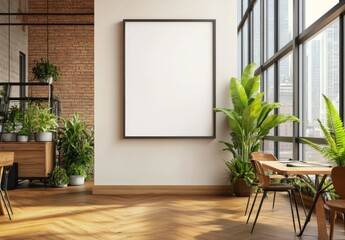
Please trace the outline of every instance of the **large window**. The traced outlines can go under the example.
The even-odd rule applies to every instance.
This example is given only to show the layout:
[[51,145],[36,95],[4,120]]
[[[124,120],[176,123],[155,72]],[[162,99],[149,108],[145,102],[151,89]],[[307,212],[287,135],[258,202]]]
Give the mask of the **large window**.
[[[255,62],[258,67],[255,73],[261,75],[261,88],[265,93],[265,100],[270,102],[277,101],[281,103],[281,107],[274,112],[297,116],[301,121],[297,123],[285,123],[272,130],[265,139],[263,146],[263,150],[274,154],[282,159],[294,158],[304,160],[323,160],[322,155],[301,141],[302,137],[321,143],[325,141],[317,120],[325,121],[325,107],[322,95],[328,96],[343,116],[344,105],[344,70],[342,66],[344,62],[344,17],[345,11],[338,11],[344,8],[345,2],[337,0],[299,0],[295,1],[289,0],[252,0],[241,4],[238,32],[241,41],[238,45],[242,54],[238,55],[239,70],[243,70],[247,62]],[[249,39],[251,43],[248,48]]]

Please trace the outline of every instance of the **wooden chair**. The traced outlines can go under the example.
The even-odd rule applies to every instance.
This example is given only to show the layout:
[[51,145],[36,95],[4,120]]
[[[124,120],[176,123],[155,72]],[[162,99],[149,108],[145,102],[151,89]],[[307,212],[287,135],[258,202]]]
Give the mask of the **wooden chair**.
[[[0,152],[0,185],[1,186],[2,176],[5,167],[12,166],[14,161],[14,153],[12,152]],[[0,201],[0,214],[4,214],[4,211],[3,206],[4,205],[8,214],[9,219],[12,220],[12,218],[9,209],[9,205],[11,208],[11,213],[13,214],[12,208],[10,202],[7,191],[7,188],[5,184],[5,196],[4,194],[1,187],[0,186],[0,191],[1,199],[3,203],[3,204]],[[7,184],[7,183],[8,182],[4,183]]]
[[336,213],[339,212],[343,214],[344,217],[345,209],[345,167],[334,167],[331,174],[333,185],[336,192],[339,195],[340,199],[332,200],[327,201],[326,204],[329,208],[330,210],[330,235],[329,240],[333,240],[334,228]]
[[[251,232],[252,233],[254,229],[259,215],[261,210],[262,205],[264,200],[267,195],[267,192],[287,192],[289,196],[290,204],[291,211],[294,229],[295,233],[296,231],[295,220],[294,216],[294,212],[292,204],[292,200],[294,200],[295,204],[297,217],[299,225],[299,229],[301,229],[301,225],[300,222],[298,209],[296,200],[294,194],[293,195],[294,186],[284,183],[272,183],[270,177],[266,175],[265,174],[264,170],[260,162],[252,159],[251,162],[253,166],[255,172],[259,180],[258,188],[263,191],[263,195],[255,218]],[[250,216],[253,210],[255,204],[255,200],[254,201],[250,211],[247,221],[247,223],[248,223]],[[256,199],[258,192],[258,190],[255,197],[255,198]]]
[[[276,157],[272,154],[270,154],[262,152],[253,152],[252,151],[251,156],[253,160],[270,161],[278,161]],[[296,176],[294,175],[285,176],[280,174],[272,173],[274,174],[267,175],[269,176],[271,181],[281,181],[292,180],[296,178]],[[301,191],[301,189],[297,189],[299,192],[300,199],[304,210],[305,216],[306,214],[306,210],[304,202]],[[247,202],[246,210],[245,211],[245,215],[246,215],[250,201],[251,195],[249,195]],[[274,192],[272,207],[274,210],[276,193]],[[254,182],[251,187],[257,186],[257,184],[258,183]],[[255,201],[257,199],[254,199],[254,203]]]

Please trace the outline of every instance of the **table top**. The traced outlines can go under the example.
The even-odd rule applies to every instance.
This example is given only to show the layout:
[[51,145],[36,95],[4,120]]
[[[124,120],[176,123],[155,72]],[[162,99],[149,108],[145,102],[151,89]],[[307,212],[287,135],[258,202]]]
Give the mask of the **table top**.
[[[332,168],[331,166],[327,166],[321,163],[315,162],[294,162],[288,163],[289,162],[271,161],[260,161],[263,167],[263,168],[271,170],[280,174],[286,175],[293,174],[299,175],[308,174],[319,174],[323,175],[325,174],[330,175],[331,173]],[[290,166],[295,164],[295,166]]]

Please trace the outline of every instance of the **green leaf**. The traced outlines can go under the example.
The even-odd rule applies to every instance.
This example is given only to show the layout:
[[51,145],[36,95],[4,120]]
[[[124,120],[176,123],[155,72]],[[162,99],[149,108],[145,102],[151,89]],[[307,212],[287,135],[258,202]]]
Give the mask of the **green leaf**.
[[259,93],[260,83],[260,76],[257,76],[250,78],[247,82],[245,86],[245,90],[248,98],[249,99],[255,98],[258,93]]
[[230,93],[232,100],[233,106],[234,104],[235,109],[239,109],[239,112],[243,112],[241,111],[248,106],[248,99],[244,88],[236,78],[231,78],[230,83]]
[[252,64],[248,64],[243,71],[241,81],[242,86],[246,86],[247,83],[249,79],[251,79],[254,75],[254,71],[256,68],[256,64],[254,63],[250,63]]

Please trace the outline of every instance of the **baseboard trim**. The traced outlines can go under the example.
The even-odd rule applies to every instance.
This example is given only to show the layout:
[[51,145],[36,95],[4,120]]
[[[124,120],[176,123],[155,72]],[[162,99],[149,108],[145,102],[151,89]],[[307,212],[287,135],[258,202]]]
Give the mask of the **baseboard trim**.
[[132,195],[143,194],[172,194],[179,195],[177,194],[190,195],[232,195],[232,188],[228,185],[94,185],[92,191],[92,193],[96,195]]

